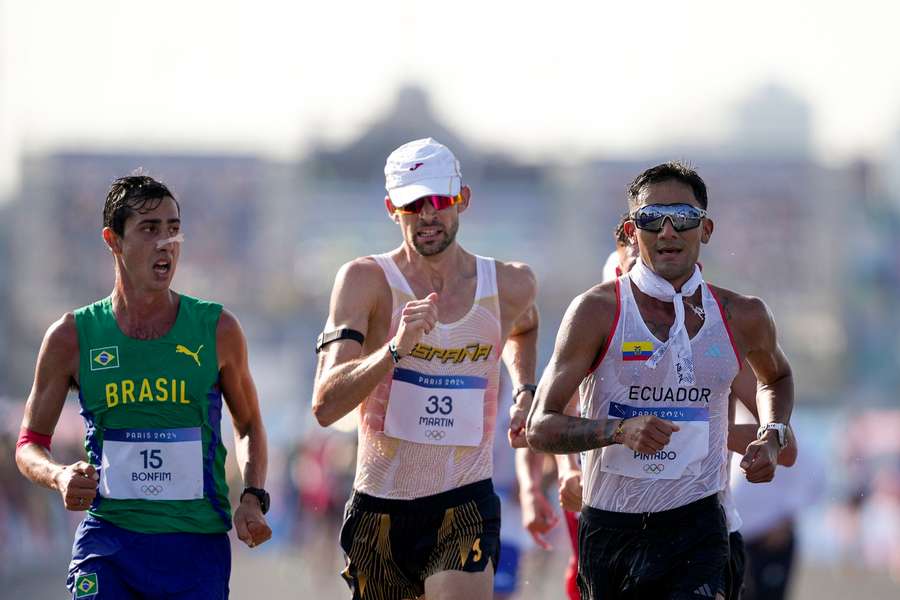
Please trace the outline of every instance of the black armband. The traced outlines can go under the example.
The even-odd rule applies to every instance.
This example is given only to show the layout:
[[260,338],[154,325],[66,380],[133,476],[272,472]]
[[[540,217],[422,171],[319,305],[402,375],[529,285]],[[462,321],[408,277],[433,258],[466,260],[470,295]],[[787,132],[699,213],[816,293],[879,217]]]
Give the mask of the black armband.
[[315,351],[317,355],[321,351],[323,347],[333,342],[345,339],[350,339],[356,341],[361,345],[363,344],[365,337],[362,333],[356,330],[348,328],[343,328],[327,332],[323,332],[317,337]]

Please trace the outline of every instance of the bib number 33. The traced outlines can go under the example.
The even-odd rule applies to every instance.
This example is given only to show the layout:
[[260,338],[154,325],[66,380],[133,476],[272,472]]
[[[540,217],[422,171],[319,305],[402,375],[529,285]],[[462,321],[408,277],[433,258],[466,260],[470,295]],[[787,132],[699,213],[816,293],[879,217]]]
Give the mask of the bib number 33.
[[408,369],[395,368],[385,418],[384,433],[389,436],[417,443],[436,445],[477,446],[482,442],[484,424],[484,397],[488,381],[484,377],[422,374]]
[[433,415],[435,414],[450,415],[453,410],[453,399],[449,396],[444,396],[440,397],[433,395],[427,398],[426,413]]

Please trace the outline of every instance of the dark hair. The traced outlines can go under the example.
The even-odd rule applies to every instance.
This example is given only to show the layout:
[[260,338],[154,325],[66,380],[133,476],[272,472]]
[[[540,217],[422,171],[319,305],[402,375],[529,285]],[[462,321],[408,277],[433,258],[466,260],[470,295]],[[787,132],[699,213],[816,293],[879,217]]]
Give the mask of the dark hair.
[[626,234],[624,230],[624,225],[630,218],[626,212],[620,219],[615,229],[615,233],[614,233],[617,245],[620,246],[626,246],[630,245],[631,241]]
[[124,236],[124,225],[127,219],[136,213],[143,214],[155,210],[166,197],[171,197],[175,203],[180,216],[180,206],[174,195],[165,184],[145,175],[131,175],[116,179],[111,185],[106,197],[103,213],[103,227],[109,227],[119,236]]
[[671,180],[675,180],[690,187],[701,208],[707,209],[708,200],[706,184],[696,171],[689,165],[680,161],[670,161],[650,168],[641,173],[629,184],[627,191],[629,210],[634,210],[638,204],[638,198],[643,188],[649,185],[660,183]]

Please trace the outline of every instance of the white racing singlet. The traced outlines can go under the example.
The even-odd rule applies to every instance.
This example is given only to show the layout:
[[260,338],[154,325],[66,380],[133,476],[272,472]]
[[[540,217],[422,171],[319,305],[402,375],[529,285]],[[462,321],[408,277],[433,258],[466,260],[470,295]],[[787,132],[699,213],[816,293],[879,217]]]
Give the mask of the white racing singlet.
[[719,492],[719,500],[725,514],[726,522],[726,526],[729,534],[739,531],[742,525],[742,519],[733,498],[730,486],[730,468],[724,489]]
[[730,387],[740,365],[732,339],[715,296],[705,282],[700,285],[705,319],[699,331],[691,340],[696,379],[694,386],[678,386],[673,361],[665,359],[654,369],[646,368],[645,361],[662,342],[652,335],[641,316],[633,295],[630,278],[627,274],[616,280],[617,306],[616,318],[597,368],[586,377],[581,386],[582,412],[585,417],[599,420],[618,419],[650,414],[675,422],[680,428],[662,450],[653,454],[640,454],[620,444],[586,452],[584,464],[584,503],[597,509],[628,513],[657,512],[679,507],[722,491],[727,481],[727,455],[728,399]]
[[[437,494],[491,477],[494,428],[496,419],[501,347],[500,309],[494,259],[476,256],[477,282],[473,305],[464,317],[453,323],[440,323],[415,346],[361,404],[357,466],[354,489],[376,497],[395,499],[412,499]],[[397,333],[402,308],[416,298],[409,284],[391,257],[383,254],[373,256],[384,272],[392,293],[392,315],[390,328],[385,343]]]

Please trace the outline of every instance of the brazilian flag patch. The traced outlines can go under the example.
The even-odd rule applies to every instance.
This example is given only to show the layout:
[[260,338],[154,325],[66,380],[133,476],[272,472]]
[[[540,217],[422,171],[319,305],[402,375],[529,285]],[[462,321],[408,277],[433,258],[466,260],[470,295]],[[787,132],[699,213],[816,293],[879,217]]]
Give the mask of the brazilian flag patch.
[[84,598],[94,596],[98,593],[99,589],[98,582],[98,578],[96,573],[92,573],[88,574],[81,574],[76,578],[75,587],[75,598]]
[[117,346],[112,346],[108,347],[90,349],[90,365],[91,371],[96,371],[117,368],[119,367],[119,351]]

